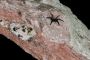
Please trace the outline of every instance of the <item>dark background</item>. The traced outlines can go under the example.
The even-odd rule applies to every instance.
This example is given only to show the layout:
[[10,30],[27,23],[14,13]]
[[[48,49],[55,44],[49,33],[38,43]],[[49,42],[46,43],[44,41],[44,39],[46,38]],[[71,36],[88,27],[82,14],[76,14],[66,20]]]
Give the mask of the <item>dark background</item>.
[[36,60],[33,56],[25,52],[23,51],[25,50],[23,50],[17,45],[13,42],[5,37],[6,36],[0,35],[0,60],[7,60],[5,59],[10,60]]
[[89,23],[90,17],[90,4],[89,0],[60,0],[60,2],[69,7],[70,9],[71,7],[72,12],[86,25],[89,30],[90,28],[90,21]]
[[[37,60],[33,57],[31,57],[33,56],[26,53],[18,46],[13,42],[2,35],[0,35],[0,60],[9,59],[9,60],[13,59],[18,60],[18,59],[29,60]],[[89,1],[85,0],[80,0],[82,1],[78,0],[60,0],[60,2],[69,7],[70,7],[74,14],[76,14],[77,17],[86,25],[88,25],[86,26],[90,29],[89,21],[90,19],[89,15],[90,11],[89,7],[90,9],[89,4],[90,6]],[[80,1],[80,2],[79,3],[79,1]]]

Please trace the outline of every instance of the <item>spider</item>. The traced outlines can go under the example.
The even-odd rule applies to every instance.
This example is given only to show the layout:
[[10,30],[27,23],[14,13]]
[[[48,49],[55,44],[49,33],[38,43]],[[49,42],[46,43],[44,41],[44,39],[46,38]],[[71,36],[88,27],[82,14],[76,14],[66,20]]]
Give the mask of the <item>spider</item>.
[[51,17],[46,17],[49,18],[51,21],[50,26],[53,22],[57,22],[58,24],[59,25],[60,25],[58,20],[65,22],[63,20],[58,18],[60,15],[59,15],[56,17],[54,17],[54,16],[50,11]]

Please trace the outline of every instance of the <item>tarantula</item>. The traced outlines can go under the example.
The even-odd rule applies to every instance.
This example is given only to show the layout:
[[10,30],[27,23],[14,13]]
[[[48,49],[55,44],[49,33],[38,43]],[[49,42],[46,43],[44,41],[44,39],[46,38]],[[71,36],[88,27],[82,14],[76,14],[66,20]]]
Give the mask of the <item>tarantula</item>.
[[58,18],[60,15],[59,15],[56,17],[54,17],[54,16],[50,11],[51,17],[46,17],[49,18],[51,21],[50,26],[53,22],[57,22],[58,24],[59,25],[60,25],[58,20],[65,22],[63,20]]

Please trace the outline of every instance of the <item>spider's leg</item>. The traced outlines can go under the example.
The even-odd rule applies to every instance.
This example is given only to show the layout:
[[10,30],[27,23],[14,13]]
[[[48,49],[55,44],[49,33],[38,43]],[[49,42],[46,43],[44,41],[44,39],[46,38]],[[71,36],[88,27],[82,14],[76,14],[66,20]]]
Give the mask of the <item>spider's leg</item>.
[[45,17],[50,19],[52,17]]
[[52,13],[50,12],[51,17],[54,17]]
[[51,25],[53,21],[51,20],[50,26]]
[[61,19],[57,19],[59,20],[65,22]]
[[57,19],[60,15],[59,15],[55,18]]
[[60,21],[57,21],[58,25],[60,25],[59,22]]

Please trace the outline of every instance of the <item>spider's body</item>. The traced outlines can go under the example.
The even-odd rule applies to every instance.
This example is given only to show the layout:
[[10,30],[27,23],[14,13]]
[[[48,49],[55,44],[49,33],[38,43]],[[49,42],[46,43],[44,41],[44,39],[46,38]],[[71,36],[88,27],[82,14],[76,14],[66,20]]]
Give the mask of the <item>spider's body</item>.
[[46,17],[49,18],[51,21],[50,26],[53,22],[57,22],[58,24],[59,25],[60,25],[58,20],[65,22],[57,17],[60,17],[58,16],[55,18],[51,12],[50,15],[51,13],[51,17]]

